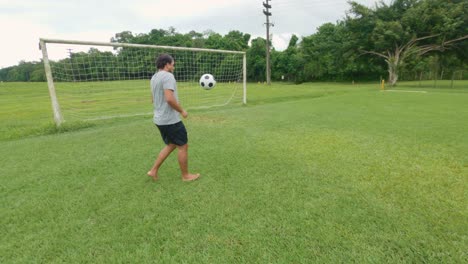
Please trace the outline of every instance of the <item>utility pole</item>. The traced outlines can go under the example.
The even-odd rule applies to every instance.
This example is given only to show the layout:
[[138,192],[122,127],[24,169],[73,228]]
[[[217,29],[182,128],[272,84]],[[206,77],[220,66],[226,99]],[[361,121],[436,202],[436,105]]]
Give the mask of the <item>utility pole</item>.
[[268,10],[272,7],[268,2],[272,0],[266,0],[266,4],[264,1],[263,5],[266,9],[263,10],[264,15],[265,13],[266,19],[266,24],[265,22],[266,28],[266,72],[267,84],[270,85],[271,83],[271,77],[270,56],[270,36],[269,29],[270,31],[270,26],[274,27],[274,23],[270,23],[269,17],[273,14]]
[[74,72],[73,67],[72,54],[72,50],[74,50],[70,48],[66,49],[68,50],[68,52],[70,60],[70,66],[72,73],[74,83],[76,81]]

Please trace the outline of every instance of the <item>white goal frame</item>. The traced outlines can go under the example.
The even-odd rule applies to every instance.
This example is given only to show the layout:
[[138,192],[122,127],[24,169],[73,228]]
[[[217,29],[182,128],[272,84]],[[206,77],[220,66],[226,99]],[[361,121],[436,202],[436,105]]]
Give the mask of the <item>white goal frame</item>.
[[247,69],[246,52],[225,50],[207,49],[198,48],[178,47],[170,46],[148,45],[124,43],[102,42],[86,41],[68,40],[56,39],[40,38],[39,47],[42,53],[49,93],[51,100],[54,117],[54,120],[57,126],[60,126],[64,121],[57,98],[54,82],[47,49],[47,43],[81,45],[95,46],[116,47],[122,47],[145,48],[168,50],[188,51],[203,52],[222,53],[239,54],[243,55],[242,71],[243,79],[242,77],[243,85],[243,96],[242,100],[243,104],[247,104]]

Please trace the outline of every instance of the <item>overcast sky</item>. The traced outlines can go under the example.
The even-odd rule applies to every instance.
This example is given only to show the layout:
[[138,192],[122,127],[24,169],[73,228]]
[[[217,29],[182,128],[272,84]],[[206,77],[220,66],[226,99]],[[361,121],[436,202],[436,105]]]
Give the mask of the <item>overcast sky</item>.
[[[19,1],[5,0],[0,0],[0,31],[1,35],[0,48],[0,68],[15,65],[21,60],[30,61],[38,61],[42,56],[38,47],[39,37],[50,38],[109,42],[116,33],[128,30],[134,33],[147,33],[152,29],[167,29],[171,26],[175,27],[177,32],[186,33],[192,30],[199,32],[211,30],[224,35],[231,30],[238,30],[242,32],[251,34],[253,38],[260,36],[265,37],[265,17],[262,12],[262,0],[165,0],[68,0],[23,0]],[[273,37],[273,46],[280,51],[285,48],[292,34],[300,36],[307,36],[313,34],[319,26],[327,22],[335,22],[344,18],[345,11],[349,9],[349,5],[346,0],[271,0],[272,12],[271,22],[275,25],[271,30]],[[367,6],[373,7],[378,0],[354,0]]]

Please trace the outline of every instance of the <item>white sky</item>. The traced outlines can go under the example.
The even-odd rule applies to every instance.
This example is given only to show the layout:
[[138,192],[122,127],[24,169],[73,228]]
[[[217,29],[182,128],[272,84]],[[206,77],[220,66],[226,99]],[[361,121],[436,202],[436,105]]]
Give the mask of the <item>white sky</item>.
[[[260,36],[265,38],[265,17],[262,12],[262,0],[165,0],[68,0],[24,0],[20,1],[0,0],[0,68],[15,65],[21,60],[30,61],[38,61],[42,55],[38,47],[39,37],[46,38],[97,41],[108,42],[117,33],[128,30],[134,33],[147,33],[152,29],[167,29],[171,26],[175,27],[177,32],[186,33],[192,30],[199,32],[211,30],[224,35],[231,30],[238,30],[242,32],[251,34],[253,39]],[[270,0],[272,15],[271,20],[275,25],[271,30],[273,37],[273,46],[278,50],[283,50],[287,45],[292,34],[300,36],[307,36],[316,32],[317,27],[327,22],[333,23],[345,17],[345,11],[350,8],[346,0]],[[354,0],[367,6],[374,6],[377,0]],[[52,59],[65,55],[67,50],[63,49],[52,55]]]

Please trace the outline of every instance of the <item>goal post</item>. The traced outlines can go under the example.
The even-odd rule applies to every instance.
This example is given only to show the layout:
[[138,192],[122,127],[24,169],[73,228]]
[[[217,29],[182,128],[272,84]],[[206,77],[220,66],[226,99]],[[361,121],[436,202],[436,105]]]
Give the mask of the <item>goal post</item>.
[[40,39],[40,48],[42,51],[44,67],[48,85],[49,95],[51,99],[52,107],[54,118],[54,120],[57,126],[60,126],[63,121],[63,119],[61,113],[59,104],[57,98],[54,84],[53,80],[52,73],[48,57],[47,48],[44,40]]
[[[174,73],[178,87],[179,99],[184,107],[188,109],[195,109],[215,107],[247,103],[246,52],[210,49],[123,43],[47,39],[41,38],[40,43],[55,122],[58,127],[67,120],[91,120],[142,115],[151,115],[152,109],[150,87],[150,80],[156,69],[155,61],[159,54],[166,53],[175,58],[175,69]],[[215,88],[205,91],[199,84],[199,78],[206,73],[211,73],[215,78],[217,83]]]

